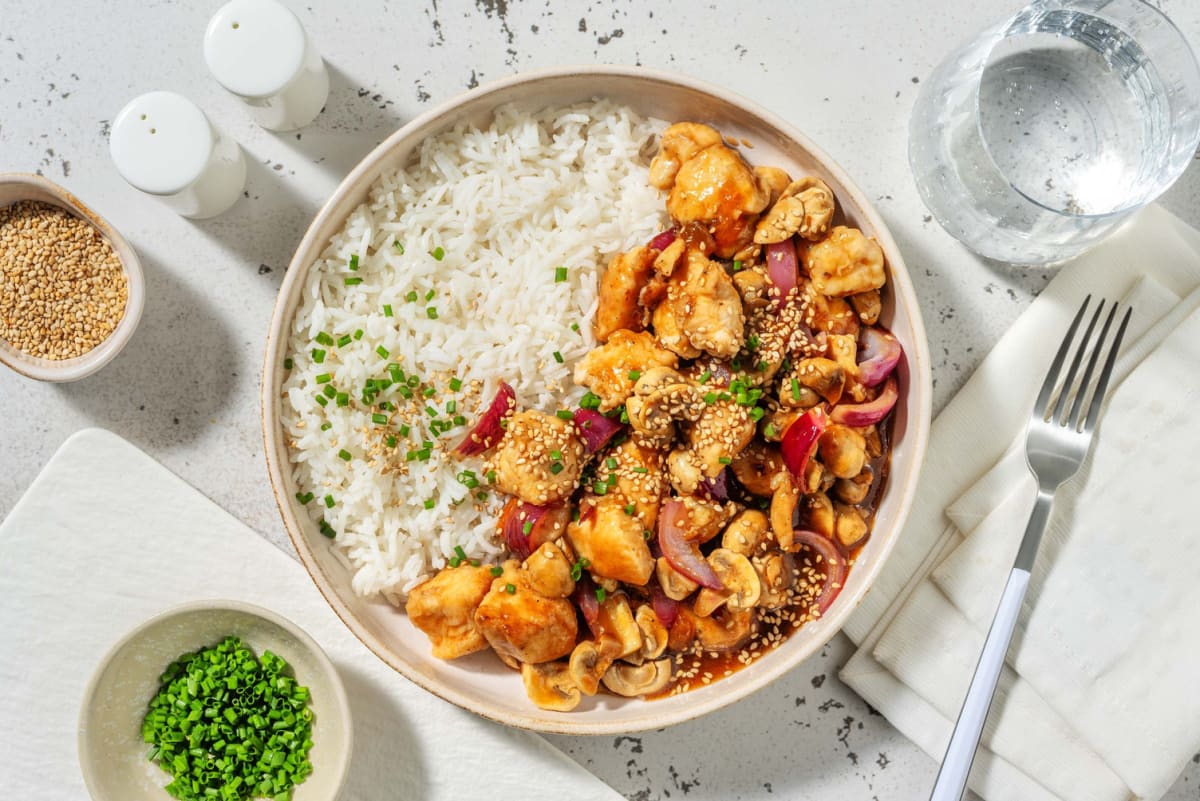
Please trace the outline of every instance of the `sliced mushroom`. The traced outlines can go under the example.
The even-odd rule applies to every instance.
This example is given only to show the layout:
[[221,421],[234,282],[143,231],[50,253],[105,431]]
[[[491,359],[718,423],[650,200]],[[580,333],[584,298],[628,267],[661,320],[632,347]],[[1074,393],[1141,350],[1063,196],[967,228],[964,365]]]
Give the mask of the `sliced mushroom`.
[[521,664],[521,671],[523,682],[529,699],[540,708],[565,712],[572,711],[580,702],[583,695],[571,676],[567,663],[559,661],[538,664]]
[[861,322],[867,325],[872,325],[877,322],[881,311],[881,298],[879,289],[873,289],[868,291],[855,294],[848,297],[850,303],[858,315]]
[[789,601],[789,591],[794,581],[794,563],[790,553],[775,551],[755,561],[762,587],[762,592],[758,606],[765,609],[774,610],[787,605]]
[[847,334],[833,334],[828,337],[828,344],[829,352],[838,365],[851,374],[855,374],[857,370],[857,340],[855,336]]
[[666,649],[669,633],[651,606],[643,603],[638,609],[635,618],[642,636],[642,646],[637,654],[643,659],[656,659],[661,656]]
[[848,479],[857,476],[862,470],[866,462],[866,442],[862,435],[847,426],[831,423],[820,436],[818,448],[822,463],[836,478]]
[[706,650],[718,652],[726,652],[739,648],[753,635],[756,621],[754,610],[737,611],[723,608],[709,617],[694,617],[696,633],[702,647]]
[[654,260],[653,265],[655,272],[664,278],[670,278],[681,260],[686,248],[686,243],[683,238],[677,236]]
[[577,644],[570,657],[568,665],[569,673],[576,687],[586,695],[595,695],[603,676],[615,660],[620,646],[614,639],[602,638],[600,642],[584,641]]
[[[749,492],[759,497],[767,497],[773,494],[773,483],[777,475],[786,469],[779,449],[774,446],[753,442],[734,458],[730,466],[739,484]],[[785,430],[777,427],[779,431]]]
[[725,529],[722,538],[721,548],[747,556],[754,554],[764,542],[768,533],[769,523],[768,518],[761,511],[747,509],[738,513]]
[[775,203],[783,194],[792,183],[790,176],[781,168],[770,166],[759,166],[754,168],[754,175],[760,186],[767,190],[770,195],[770,203]]
[[847,549],[851,549],[866,539],[869,532],[869,527],[861,510],[856,507],[839,503],[835,505],[835,534],[838,541]]
[[811,458],[805,467],[805,471],[801,486],[802,493],[809,494],[820,490],[821,486],[825,479],[827,472],[819,461]]
[[833,504],[825,493],[817,493],[805,497],[801,513],[800,527],[817,533],[831,539],[834,535],[835,514]]
[[604,674],[603,681],[605,687],[615,694],[627,697],[645,696],[664,690],[671,680],[671,659],[660,659],[653,661],[649,661],[637,666],[619,663],[615,664]]
[[703,393],[675,370],[668,368],[652,368],[640,377],[635,385],[634,394],[626,401],[626,410],[631,424],[636,431],[655,438],[671,438],[674,433],[673,424],[677,421],[693,421],[699,418],[705,407]]
[[849,504],[860,504],[866,499],[872,485],[874,476],[871,467],[866,465],[858,475],[850,479],[837,479],[834,484],[833,489],[834,494],[842,501]]
[[764,273],[756,269],[745,269],[733,274],[732,279],[735,287],[742,300],[743,306],[747,314],[766,308],[771,303],[770,288],[770,282]]
[[672,600],[679,601],[687,599],[700,585],[688,578],[674,569],[664,557],[657,557],[655,568],[656,575],[665,595]]
[[875,459],[880,458],[883,453],[883,442],[877,427],[873,425],[858,429],[863,436],[866,443],[867,452],[871,459]]
[[770,518],[772,530],[780,547],[786,549],[792,546],[794,528],[793,524],[795,511],[801,495],[800,490],[795,485],[789,472],[784,471],[776,479],[770,507]]
[[757,573],[746,556],[718,547],[706,559],[726,589],[721,591],[703,588],[699,592],[693,606],[695,613],[702,617],[707,617],[724,605],[735,611],[751,609],[756,605],[761,595],[761,583]]
[[830,403],[836,403],[840,400],[846,380],[846,372],[838,362],[822,357],[806,358],[797,363],[790,377],[796,378],[796,386],[791,386],[789,381],[784,381],[780,388],[780,403],[795,408],[809,408],[816,403],[809,394],[804,393],[805,389]]
[[606,637],[615,639],[617,649],[616,658],[621,658],[638,651],[642,645],[642,635],[625,595],[621,593],[608,595],[600,605],[597,621],[597,625]]

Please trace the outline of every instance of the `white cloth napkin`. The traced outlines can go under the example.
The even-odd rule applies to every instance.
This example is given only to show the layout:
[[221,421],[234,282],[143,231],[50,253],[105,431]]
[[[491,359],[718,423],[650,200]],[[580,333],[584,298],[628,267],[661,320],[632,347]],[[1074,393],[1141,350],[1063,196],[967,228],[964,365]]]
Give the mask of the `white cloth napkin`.
[[1200,625],[1188,616],[1200,600],[1194,579],[1200,550],[1189,535],[1190,496],[1200,477],[1192,452],[1200,442],[1200,424],[1190,412],[1200,398],[1200,233],[1153,207],[1106,244],[1064,268],[1002,340],[935,423],[917,502],[896,554],[846,631],[861,646],[841,676],[929,754],[941,758],[1033,501],[1033,484],[1017,442],[1058,339],[1085,293],[1124,299],[1136,308],[1095,450],[1078,478],[1061,489],[971,782],[988,801],[1158,799],[1200,744],[1200,698],[1190,685],[1200,661]]

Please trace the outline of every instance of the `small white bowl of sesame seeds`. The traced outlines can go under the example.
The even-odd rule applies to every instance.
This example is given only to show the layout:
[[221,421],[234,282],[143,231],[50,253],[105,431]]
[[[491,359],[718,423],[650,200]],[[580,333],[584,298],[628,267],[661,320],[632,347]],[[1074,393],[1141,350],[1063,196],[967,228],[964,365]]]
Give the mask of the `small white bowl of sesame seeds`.
[[130,338],[139,321],[144,301],[144,281],[139,259],[129,243],[113,227],[65,189],[38,175],[0,172],[0,362],[26,377],[49,382],[70,382],[91,375],[118,354]]

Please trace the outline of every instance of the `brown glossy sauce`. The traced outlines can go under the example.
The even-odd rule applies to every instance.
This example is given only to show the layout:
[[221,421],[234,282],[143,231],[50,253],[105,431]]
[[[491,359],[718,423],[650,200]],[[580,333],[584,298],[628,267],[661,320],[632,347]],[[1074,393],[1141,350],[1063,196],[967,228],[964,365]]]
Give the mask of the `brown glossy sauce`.
[[[674,656],[673,681],[659,693],[645,696],[648,701],[679,694],[729,676],[753,663],[785,642],[789,636],[803,627],[806,608],[801,603],[780,610],[756,612],[760,619],[760,624],[751,639],[740,648],[725,652],[695,650]],[[858,507],[863,510],[869,527],[873,531],[878,503],[886,487],[889,474],[892,430],[895,415],[889,414],[877,427],[881,441],[880,455],[869,460],[868,465],[875,477],[866,497]],[[851,551],[847,576],[852,569],[858,555],[870,539],[870,534]],[[798,622],[776,619],[790,616],[801,618]]]

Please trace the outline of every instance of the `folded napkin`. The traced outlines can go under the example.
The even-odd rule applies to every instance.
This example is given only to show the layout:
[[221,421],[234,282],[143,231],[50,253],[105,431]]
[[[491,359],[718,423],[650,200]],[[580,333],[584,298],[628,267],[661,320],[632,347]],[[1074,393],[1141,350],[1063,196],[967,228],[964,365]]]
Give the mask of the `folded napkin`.
[[929,754],[941,758],[1033,502],[1033,483],[1018,442],[1055,345],[1085,294],[1124,299],[1136,308],[1095,448],[1079,476],[1060,490],[972,779],[972,787],[990,801],[1158,799],[1200,745],[1200,700],[1189,684],[1200,662],[1200,624],[1186,616],[1200,598],[1194,579],[1200,548],[1189,536],[1189,489],[1200,481],[1191,446],[1200,443],[1200,425],[1190,413],[1200,395],[1200,234],[1160,209],[1152,207],[1113,239],[1063,269],[1002,340],[935,423],[914,510],[893,559],[846,630],[860,647],[841,676]]

